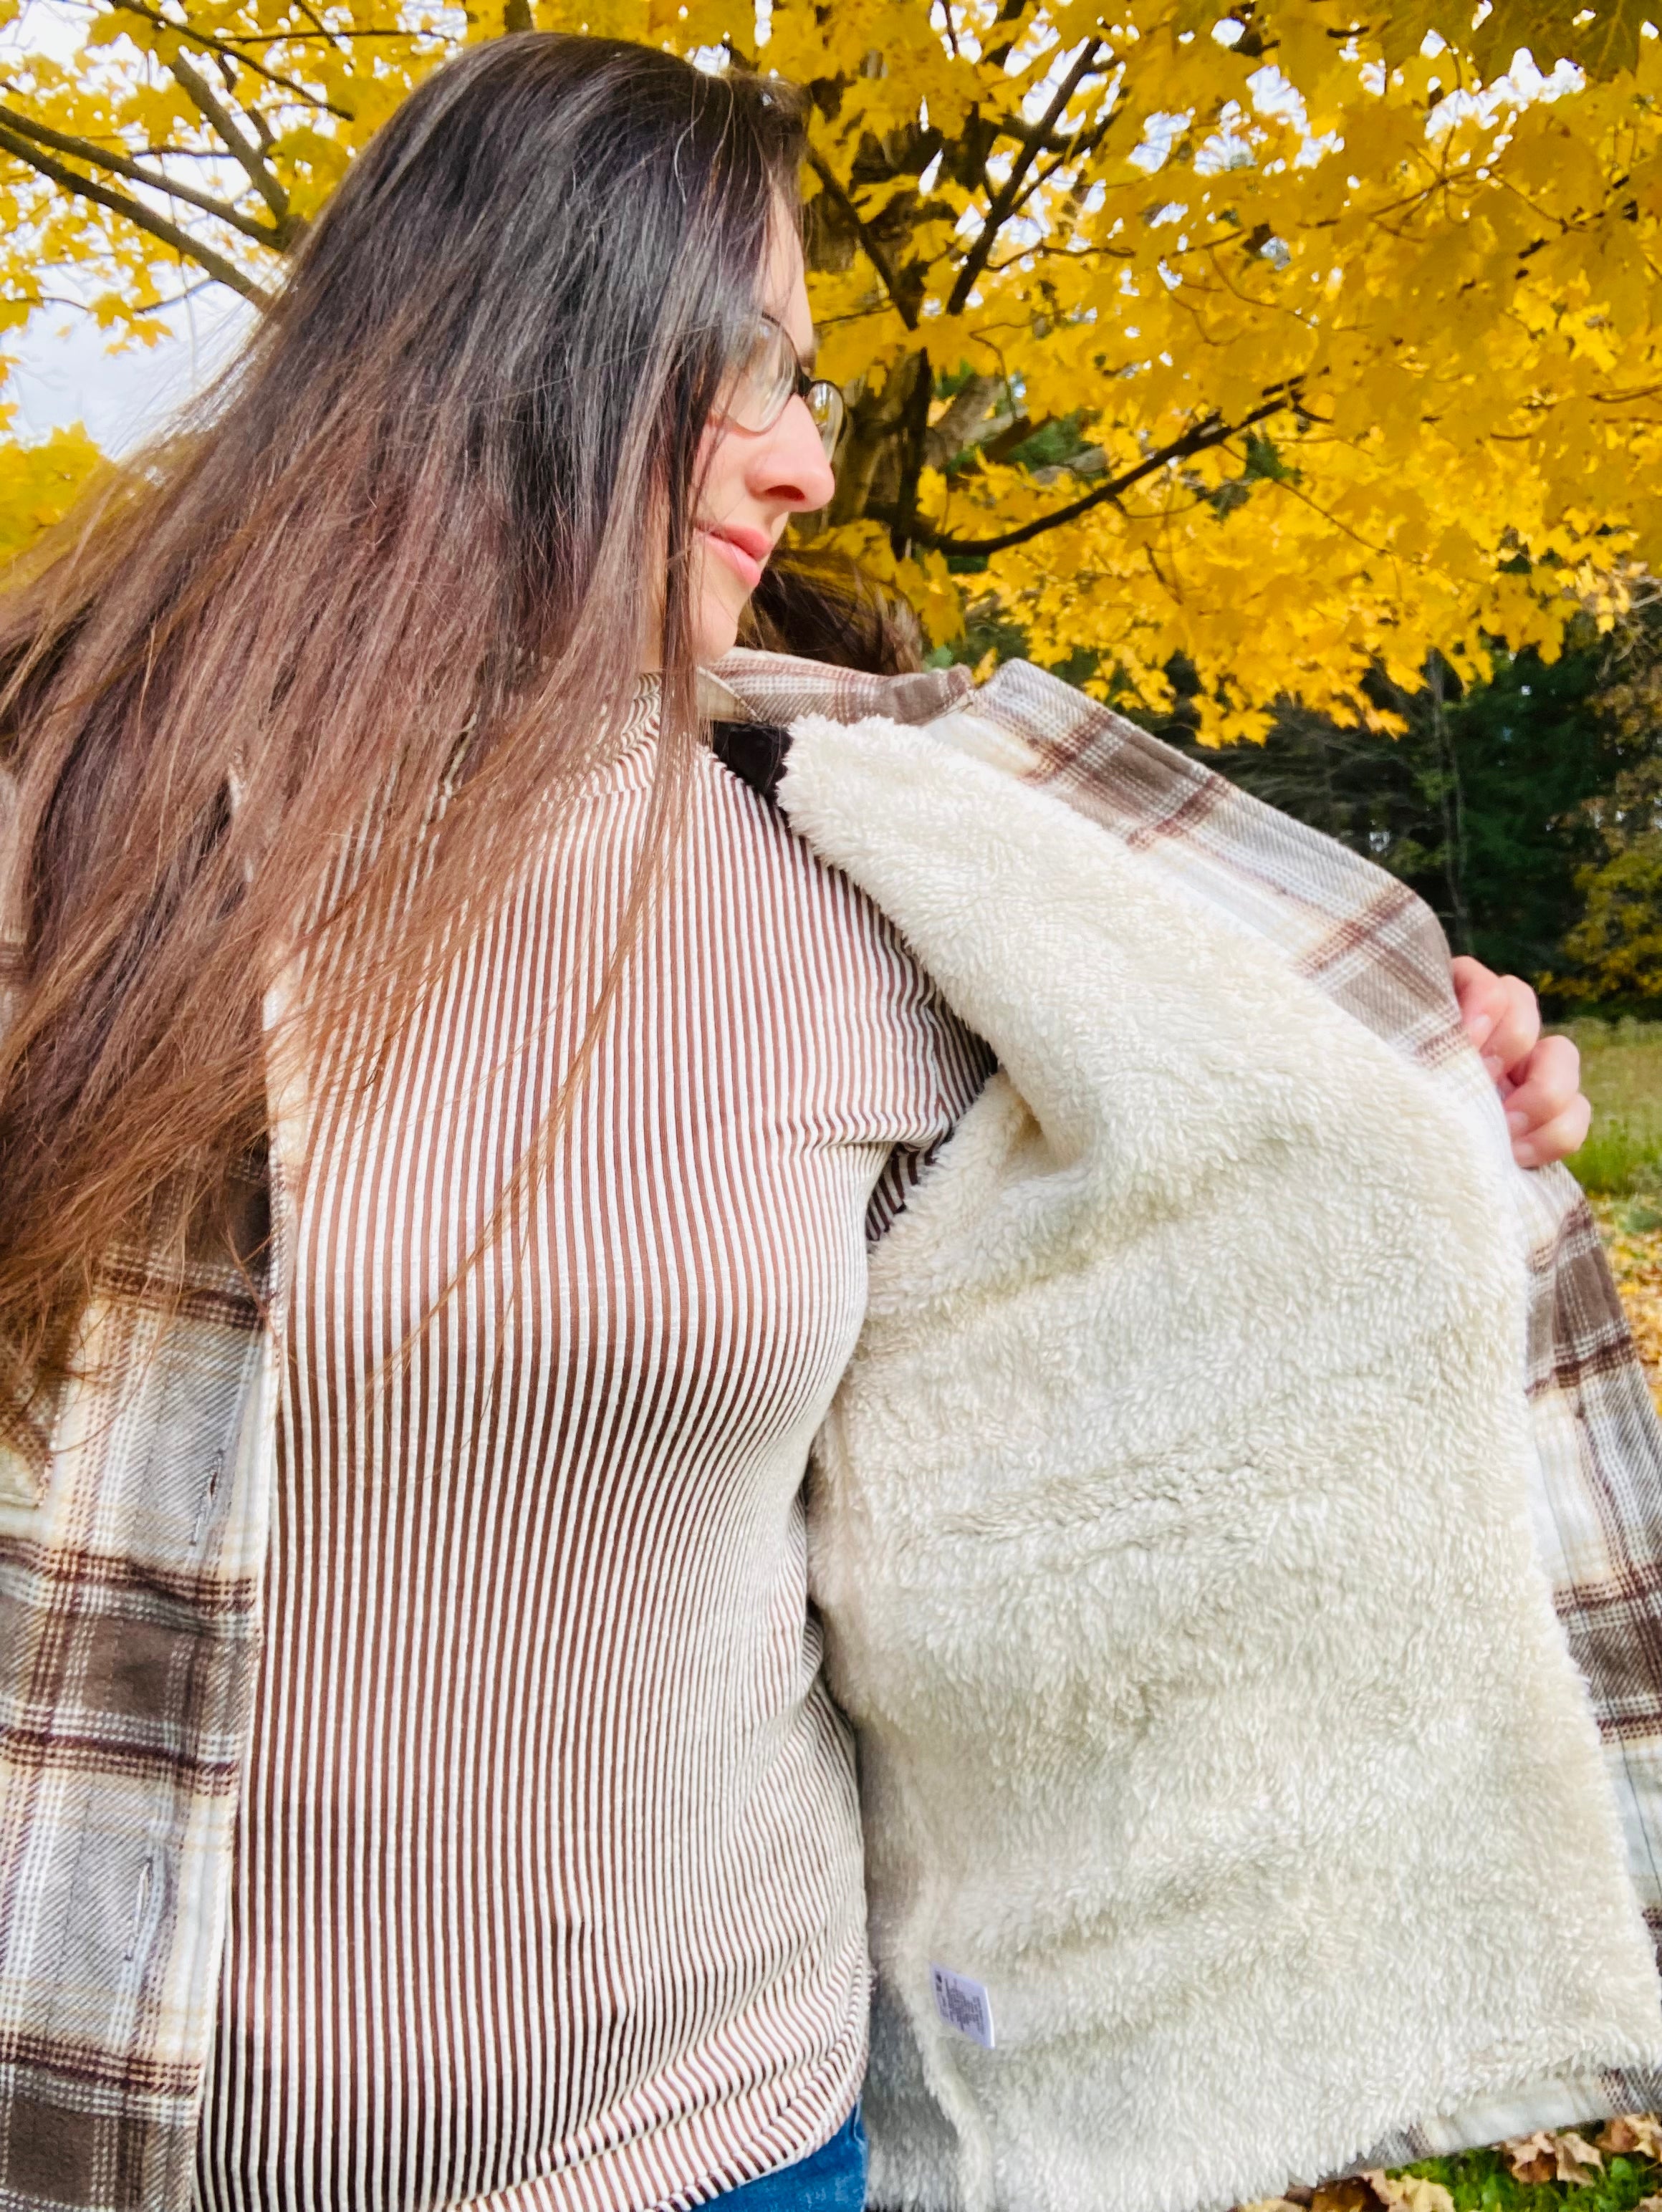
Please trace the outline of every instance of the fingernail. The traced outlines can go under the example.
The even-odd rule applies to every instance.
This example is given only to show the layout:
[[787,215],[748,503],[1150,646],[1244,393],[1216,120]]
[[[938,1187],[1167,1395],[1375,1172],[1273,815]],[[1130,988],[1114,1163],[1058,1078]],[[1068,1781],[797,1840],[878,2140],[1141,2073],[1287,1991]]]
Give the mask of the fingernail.
[[1495,1027],[1495,1017],[1485,1015],[1477,1018],[1470,1026],[1469,1034],[1475,1047],[1480,1048],[1488,1041]]
[[1513,1155],[1516,1164],[1523,1167],[1533,1167],[1537,1163],[1537,1148],[1532,1143],[1522,1142],[1513,1145]]
[[1515,1135],[1521,1133],[1530,1127],[1529,1116],[1521,1112],[1508,1113],[1506,1118],[1508,1129]]
[[1482,1066],[1493,1079],[1498,1079],[1504,1072],[1504,1063],[1498,1055],[1486,1054],[1482,1058]]

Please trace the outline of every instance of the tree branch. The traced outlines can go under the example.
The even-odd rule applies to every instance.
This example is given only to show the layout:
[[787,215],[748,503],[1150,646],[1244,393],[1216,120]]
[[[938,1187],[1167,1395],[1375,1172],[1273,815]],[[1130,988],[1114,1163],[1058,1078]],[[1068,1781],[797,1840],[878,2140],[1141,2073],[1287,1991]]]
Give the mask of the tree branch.
[[825,159],[814,148],[809,147],[808,161],[822,185],[855,229],[861,246],[882,282],[894,307],[909,331],[917,328],[917,315],[900,297],[897,273],[886,252],[868,228],[851,198]]
[[1006,214],[1020,214],[1030,200],[1063,169],[1074,167],[1082,159],[1087,159],[1099,148],[1115,118],[1111,112],[1090,133],[1075,132],[1073,137],[1055,149],[1056,157],[1029,181],[1022,191],[1018,203]]
[[132,310],[135,315],[166,313],[208,288],[214,280],[204,273],[196,283],[186,284],[181,290],[170,298],[152,302]]
[[228,259],[129,195],[117,191],[96,179],[82,176],[0,121],[0,151],[6,152],[76,198],[86,199],[130,222],[261,308],[271,306],[271,295]]
[[292,242],[293,228],[287,193],[268,167],[259,144],[244,135],[235,118],[182,52],[166,64],[179,83],[212,125],[269,208],[281,235],[277,242],[282,246]]
[[[1035,156],[1049,150],[1056,158],[1028,179],[1015,202],[1003,212],[1002,222],[1021,214],[1031,200],[1063,169],[1075,167],[1099,149],[1116,118],[1115,108],[1111,105],[1109,112],[1092,131],[1076,130],[1068,138],[1033,143],[1030,149]],[[1025,142],[1032,136],[1008,118],[1001,127],[1002,134],[1014,136]],[[989,259],[988,269],[993,273],[998,272]]]
[[112,0],[117,11],[131,13],[155,27],[245,66],[263,78],[298,98],[305,104],[350,122],[356,119],[349,111],[340,108],[307,87],[259,62],[239,46],[192,26],[175,22],[139,0]]
[[275,247],[283,243],[275,232],[242,215],[228,202],[144,168],[131,157],[99,147],[95,143],[55,131],[0,105],[0,124],[50,149],[126,178],[195,207],[224,222],[253,241]]
[[[1265,420],[1297,404],[1298,391],[1290,386],[1235,422],[1227,424],[1215,416],[1131,468],[1056,511],[995,536],[980,538],[962,538],[911,522],[908,533],[913,544],[949,554],[989,556],[1028,542],[1119,495],[1141,480],[1172,463],[1210,449]],[[894,527],[901,520],[897,510],[874,505],[866,509],[871,519]]]
[[902,418],[904,448],[896,509],[897,518],[891,529],[892,549],[901,557],[908,551],[915,528],[917,494],[927,448],[929,409],[934,392],[934,379],[927,349],[915,356],[914,381]]
[[959,274],[944,310],[948,316],[959,314],[990,256],[998,233],[1014,206],[1027,170],[1037,158],[1042,145],[1096,60],[1101,42],[1088,39],[1040,120],[1032,128],[1032,136],[1013,163],[1008,177],[989,205],[985,223]]
[[[1003,117],[998,124],[998,135],[1014,139],[1038,153],[1051,153],[1072,157],[1081,135],[1078,131],[1064,137],[1042,132],[1038,125],[1030,125],[1018,115],[1010,114]],[[1085,146],[1084,150],[1089,152],[1114,119],[1111,112]]]
[[940,417],[928,428],[925,450],[926,464],[941,469],[948,460],[971,445],[981,449],[1008,423],[1009,415],[982,428],[991,403],[1004,387],[1004,380],[998,375],[974,374],[948,401]]
[[[411,41],[416,35],[406,29],[390,27],[341,28],[333,30],[322,27],[307,32],[286,29],[265,32],[238,33],[234,58],[247,61],[250,67],[256,66],[243,49],[257,44],[295,44],[321,41],[339,46],[357,40],[393,40]],[[192,29],[188,34],[193,38],[200,35]],[[186,35],[183,27],[179,27],[181,35]]]

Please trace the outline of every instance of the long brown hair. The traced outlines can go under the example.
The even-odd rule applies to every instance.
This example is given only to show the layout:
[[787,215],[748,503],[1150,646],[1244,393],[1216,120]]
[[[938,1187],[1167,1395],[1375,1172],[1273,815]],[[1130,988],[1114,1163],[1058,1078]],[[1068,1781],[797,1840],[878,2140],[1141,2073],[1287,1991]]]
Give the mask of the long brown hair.
[[644,861],[671,846],[697,722],[690,577],[699,436],[752,315],[775,210],[794,207],[801,123],[787,93],[619,41],[531,33],[479,46],[434,76],[378,133],[320,217],[267,325],[187,432],[129,471],[33,579],[0,605],[0,750],[15,780],[12,850],[23,936],[11,1024],[0,1045],[0,1430],[38,1452],[47,1386],[70,1363],[75,1322],[112,1254],[141,1252],[163,1297],[202,1223],[222,1218],[266,1126],[265,994],[280,967],[326,939],[346,903],[390,918],[384,971],[307,989],[305,1019],[334,1036],[370,1001],[387,1033],[430,977],[474,886],[509,878],[539,834],[539,808],[583,771],[626,710],[640,664],[642,580],[661,575],[662,731]]

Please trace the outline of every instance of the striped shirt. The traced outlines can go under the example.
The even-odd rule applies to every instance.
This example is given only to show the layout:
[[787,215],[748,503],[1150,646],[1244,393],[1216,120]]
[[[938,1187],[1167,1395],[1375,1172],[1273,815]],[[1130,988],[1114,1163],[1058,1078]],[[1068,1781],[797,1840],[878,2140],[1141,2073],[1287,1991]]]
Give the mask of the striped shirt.
[[984,1079],[986,1063],[876,909],[710,755],[697,759],[684,839],[543,1174],[521,1181],[477,1267],[444,1288],[491,1218],[578,1045],[620,925],[654,767],[654,689],[644,685],[617,755],[593,774],[402,1035],[390,1074],[368,1105],[319,1082],[295,1235],[265,1642],[199,2157],[199,2201],[216,2207],[559,2206],[604,2212],[699,2200],[809,2153],[847,2116],[862,2073],[868,2005],[859,1824],[849,1737],[819,1680],[819,1631],[807,1601],[802,1485],[808,1449],[861,1325],[868,1236]]

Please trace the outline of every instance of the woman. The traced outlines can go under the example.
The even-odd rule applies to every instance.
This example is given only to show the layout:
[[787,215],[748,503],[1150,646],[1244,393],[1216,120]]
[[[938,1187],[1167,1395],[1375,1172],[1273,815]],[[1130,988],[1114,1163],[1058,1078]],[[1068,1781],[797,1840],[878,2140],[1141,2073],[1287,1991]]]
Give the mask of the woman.
[[[789,517],[826,503],[841,397],[810,380],[813,340],[794,219],[801,125],[783,90],[606,40],[525,36],[474,49],[413,95],[356,165],[308,240],[282,303],[207,419],[11,602],[3,629],[20,964],[0,1088],[0,1341],[5,1345],[13,1710],[0,1961],[9,2054],[1,2180],[25,2202],[310,2207],[490,2202],[613,2209],[699,2201],[772,2175],[767,2203],[858,2204],[867,1985],[855,1777],[806,1598],[801,1488],[807,1451],[861,1326],[865,1248],[984,1081],[989,1061],[881,915],[701,744],[697,674],[730,648]],[[1530,994],[1464,963],[1466,1019],[1509,1097],[1519,1160],[1555,1158],[1586,1132],[1570,1047],[1540,1044]]]

